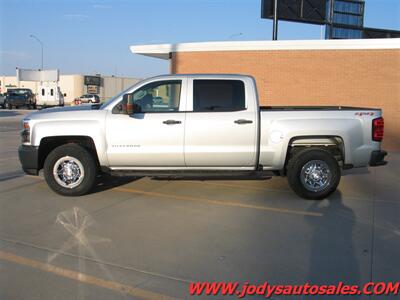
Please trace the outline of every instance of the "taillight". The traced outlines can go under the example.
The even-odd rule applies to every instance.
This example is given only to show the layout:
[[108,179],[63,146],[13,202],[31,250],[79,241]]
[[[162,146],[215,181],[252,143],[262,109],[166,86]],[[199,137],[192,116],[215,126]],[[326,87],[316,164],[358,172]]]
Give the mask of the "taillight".
[[384,132],[384,118],[382,117],[374,119],[373,118],[372,129],[372,140],[375,141],[380,142],[383,140]]

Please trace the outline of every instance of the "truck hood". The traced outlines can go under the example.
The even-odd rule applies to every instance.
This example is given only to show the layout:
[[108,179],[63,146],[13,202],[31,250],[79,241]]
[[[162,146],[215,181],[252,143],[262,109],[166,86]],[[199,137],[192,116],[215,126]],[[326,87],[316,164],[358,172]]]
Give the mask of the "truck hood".
[[59,107],[53,108],[49,108],[37,111],[30,114],[25,117],[25,119],[37,120],[42,119],[57,119],[61,120],[70,119],[90,119],[94,112],[99,112],[100,105],[80,105],[78,106]]

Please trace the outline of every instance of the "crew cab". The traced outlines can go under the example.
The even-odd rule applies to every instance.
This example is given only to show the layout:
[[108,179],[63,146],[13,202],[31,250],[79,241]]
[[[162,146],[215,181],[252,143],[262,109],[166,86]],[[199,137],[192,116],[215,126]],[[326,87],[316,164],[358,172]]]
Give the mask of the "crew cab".
[[50,188],[61,195],[72,196],[83,195],[91,190],[100,171],[117,175],[183,177],[231,176],[237,178],[255,178],[273,175],[287,176],[289,184],[295,193],[306,199],[322,199],[330,195],[338,187],[342,169],[384,165],[386,152],[381,149],[384,127],[381,109],[349,107],[260,107],[255,81],[250,75],[217,75],[195,74],[190,75],[169,75],[154,77],[140,82],[101,105],[80,106],[48,109],[30,114],[22,120],[22,144],[19,149],[19,157],[24,171],[29,174],[37,175],[40,169],[44,168],[44,176]]
[[6,95],[3,105],[7,108],[9,109],[22,107],[26,107],[32,109],[36,109],[36,98],[31,89],[21,88],[16,88],[14,89],[8,89]]

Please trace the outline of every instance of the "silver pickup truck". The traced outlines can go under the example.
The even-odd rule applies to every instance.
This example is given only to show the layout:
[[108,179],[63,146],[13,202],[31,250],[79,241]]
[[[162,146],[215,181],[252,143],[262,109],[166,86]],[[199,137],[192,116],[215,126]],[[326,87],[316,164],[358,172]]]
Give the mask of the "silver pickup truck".
[[25,173],[36,175],[43,168],[46,181],[53,190],[61,195],[76,196],[89,192],[94,185],[98,174],[104,172],[121,175],[167,177],[197,176],[201,177],[218,176],[241,178],[254,178],[273,175],[287,176],[289,184],[295,193],[307,199],[323,199],[332,193],[339,184],[342,169],[384,165],[386,152],[381,150],[381,142],[383,138],[384,124],[381,109],[346,107],[260,107],[255,82],[252,77],[241,75],[212,75],[195,74],[159,76],[142,81],[101,105],[84,106],[48,109],[30,114],[22,122],[22,144],[19,149],[19,157]]

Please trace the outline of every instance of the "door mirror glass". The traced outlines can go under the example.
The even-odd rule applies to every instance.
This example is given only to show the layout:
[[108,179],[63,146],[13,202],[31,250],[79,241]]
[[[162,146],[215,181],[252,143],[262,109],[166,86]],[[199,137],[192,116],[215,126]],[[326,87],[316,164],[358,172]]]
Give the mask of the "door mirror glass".
[[115,106],[112,111],[113,114],[121,114],[132,115],[134,112],[133,98],[133,94],[131,93],[127,93],[129,94],[124,94],[123,97],[122,101]]

